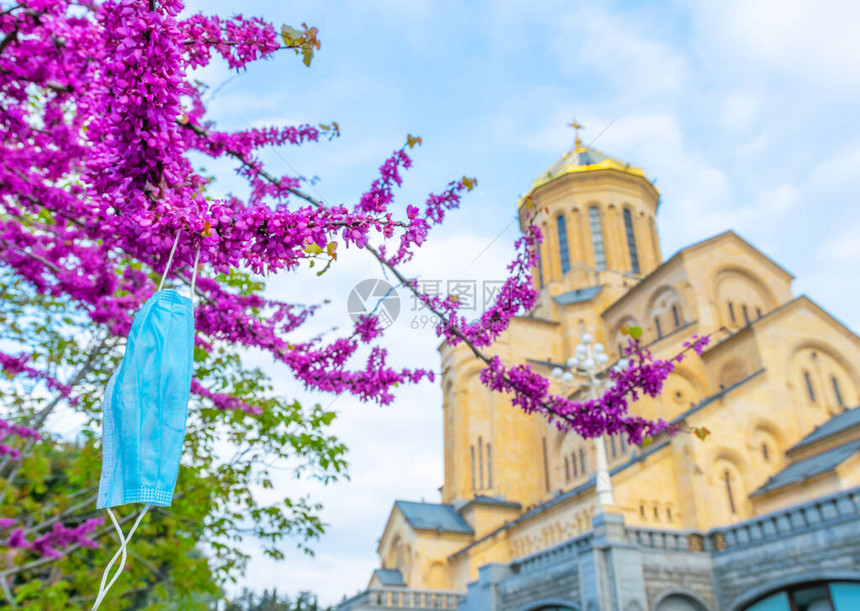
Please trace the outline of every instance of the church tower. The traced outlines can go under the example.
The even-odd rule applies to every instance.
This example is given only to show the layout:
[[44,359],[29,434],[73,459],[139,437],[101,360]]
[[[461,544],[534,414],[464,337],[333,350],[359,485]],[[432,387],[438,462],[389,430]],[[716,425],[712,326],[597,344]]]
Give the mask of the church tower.
[[[526,362],[565,363],[585,329],[604,339],[599,313],[662,263],[655,221],[660,194],[642,170],[582,144],[579,123],[570,124],[576,129],[575,146],[537,179],[519,203],[521,228],[533,214],[544,235],[539,268],[533,275],[542,293],[537,306],[529,315],[516,318],[492,349],[507,365]],[[558,451],[558,440],[542,419],[531,417],[511,405],[508,396],[487,390],[478,377],[483,366],[464,345],[453,348],[441,345],[445,451],[445,482],[442,488],[443,502],[466,502],[477,497],[489,497],[531,505],[551,493],[550,461]]]
[[617,297],[657,267],[662,261],[655,219],[660,201],[659,192],[640,169],[582,144],[579,130],[583,127],[574,120],[570,125],[576,129],[575,146],[536,180],[519,204],[521,228],[525,225],[527,215],[537,210],[536,222],[541,228],[544,238],[541,248],[540,266],[534,273],[535,282],[550,297],[566,292],[604,284]]

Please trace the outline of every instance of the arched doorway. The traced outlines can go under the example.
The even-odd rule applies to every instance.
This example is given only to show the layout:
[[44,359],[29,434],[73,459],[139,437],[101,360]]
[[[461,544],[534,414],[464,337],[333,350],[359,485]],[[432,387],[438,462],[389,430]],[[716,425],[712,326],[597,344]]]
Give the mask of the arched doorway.
[[681,593],[674,593],[667,596],[660,601],[655,608],[655,611],[708,611],[707,607],[693,597],[689,595]]
[[578,607],[562,599],[545,599],[527,606],[523,611],[578,611]]

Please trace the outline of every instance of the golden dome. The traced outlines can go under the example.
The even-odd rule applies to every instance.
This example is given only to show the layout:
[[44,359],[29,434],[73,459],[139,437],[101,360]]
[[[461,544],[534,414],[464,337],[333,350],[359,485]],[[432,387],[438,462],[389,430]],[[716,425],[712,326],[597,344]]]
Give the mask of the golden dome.
[[616,170],[644,178],[648,180],[643,170],[630,164],[609,156],[595,149],[579,144],[566,153],[535,180],[523,200],[537,189],[567,174],[605,170]]

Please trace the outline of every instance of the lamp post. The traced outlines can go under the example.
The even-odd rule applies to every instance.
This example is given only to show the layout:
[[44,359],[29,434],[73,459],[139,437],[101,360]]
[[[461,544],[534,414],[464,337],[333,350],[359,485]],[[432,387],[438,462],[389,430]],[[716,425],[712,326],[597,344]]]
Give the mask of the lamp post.
[[[584,333],[581,338],[581,343],[575,347],[575,355],[568,360],[565,367],[559,366],[555,367],[552,372],[553,377],[560,381],[565,391],[572,389],[576,377],[584,378],[582,385],[586,387],[589,398],[597,399],[603,389],[611,387],[614,382],[606,378],[600,379],[599,374],[604,373],[606,366],[610,361],[603,345],[599,343],[594,343],[594,338],[589,333]],[[614,505],[614,495],[609,473],[604,436],[594,439],[596,454],[596,491],[601,509]],[[615,367],[627,367],[626,359],[620,359]]]

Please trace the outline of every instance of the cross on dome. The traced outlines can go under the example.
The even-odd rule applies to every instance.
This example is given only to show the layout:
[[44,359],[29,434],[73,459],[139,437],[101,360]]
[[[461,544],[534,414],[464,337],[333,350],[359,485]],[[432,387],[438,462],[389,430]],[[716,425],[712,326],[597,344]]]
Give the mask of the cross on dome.
[[584,126],[578,122],[575,117],[572,122],[567,124],[567,125],[575,129],[575,141],[576,151],[579,151],[583,148],[580,136],[580,130],[585,128]]

